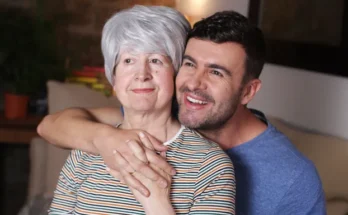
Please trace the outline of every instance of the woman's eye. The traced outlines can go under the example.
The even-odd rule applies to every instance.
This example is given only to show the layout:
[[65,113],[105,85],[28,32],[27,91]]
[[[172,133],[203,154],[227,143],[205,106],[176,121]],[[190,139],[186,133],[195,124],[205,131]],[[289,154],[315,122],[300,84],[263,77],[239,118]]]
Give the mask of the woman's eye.
[[150,62],[156,64],[162,64],[162,62],[158,59],[151,59]]
[[216,70],[212,70],[211,73],[218,76],[223,77],[222,73]]
[[123,61],[127,64],[128,64],[132,62],[133,61],[129,58],[128,58]]

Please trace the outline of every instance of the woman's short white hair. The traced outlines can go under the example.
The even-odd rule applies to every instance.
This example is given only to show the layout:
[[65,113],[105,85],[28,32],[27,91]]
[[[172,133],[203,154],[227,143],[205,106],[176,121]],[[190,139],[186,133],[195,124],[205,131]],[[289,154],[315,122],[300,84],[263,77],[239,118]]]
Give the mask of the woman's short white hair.
[[186,43],[187,34],[190,29],[190,25],[183,15],[175,9],[163,6],[143,6],[137,5],[131,8],[123,10],[113,15],[106,23],[103,28],[101,45],[104,58],[105,73],[107,78],[112,85],[113,81],[113,71],[119,60],[120,51],[123,50],[132,51],[140,53],[154,53],[166,55],[171,59],[176,73],[180,67]]

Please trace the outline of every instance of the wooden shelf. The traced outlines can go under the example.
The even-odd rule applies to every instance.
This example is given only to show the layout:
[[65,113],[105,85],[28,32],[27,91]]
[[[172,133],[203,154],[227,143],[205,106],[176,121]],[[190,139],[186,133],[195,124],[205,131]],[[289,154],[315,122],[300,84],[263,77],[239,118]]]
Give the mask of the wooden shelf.
[[28,144],[32,138],[38,136],[37,131],[36,133],[36,128],[40,122],[42,120],[43,116],[30,115],[26,118],[24,119],[18,119],[10,120],[5,118],[3,113],[0,113],[0,143],[17,143]]

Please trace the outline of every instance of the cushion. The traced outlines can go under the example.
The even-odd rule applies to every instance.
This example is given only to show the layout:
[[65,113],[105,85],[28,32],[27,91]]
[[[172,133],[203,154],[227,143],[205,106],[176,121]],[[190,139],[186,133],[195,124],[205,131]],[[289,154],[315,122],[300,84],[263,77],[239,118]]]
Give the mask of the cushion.
[[269,121],[279,130],[289,137],[289,138],[298,149],[307,157],[312,160],[317,169],[323,184],[324,190],[327,198],[329,199],[338,197],[342,197],[348,200],[348,188],[347,184],[348,180],[348,173],[346,164],[348,164],[348,140],[346,140],[331,136],[308,131],[300,128],[297,128],[276,118],[268,117]]
[[328,200],[327,205],[327,214],[330,215],[348,215],[348,201],[347,199],[337,198],[336,199]]
[[53,196],[55,191],[59,176],[61,170],[66,161],[67,158],[70,152],[70,149],[67,149],[59,148],[53,145],[49,144],[47,147],[47,151],[46,152],[47,156],[46,169],[49,172],[45,176],[46,185],[44,194],[48,196]]
[[[121,106],[118,100],[114,97],[107,97],[101,92],[96,91],[85,86],[80,84],[67,83],[63,83],[55,81],[47,81],[48,93],[48,109],[50,114],[63,110],[67,108],[78,107],[87,108],[110,107],[114,107],[118,108]],[[46,155],[48,159],[45,164],[47,173],[49,173],[45,175],[45,195],[52,196],[55,189],[59,174],[61,169],[65,162],[70,150],[59,148],[49,144],[46,148]]]
[[29,200],[20,211],[18,214],[19,215],[47,215],[52,201],[52,197],[47,196],[43,195],[38,195]]
[[120,107],[121,105],[116,97],[107,97],[101,92],[92,89],[80,84],[67,83],[63,83],[55,81],[47,81],[48,97],[48,112],[51,114],[62,110],[67,108],[76,107],[92,108],[105,107]]

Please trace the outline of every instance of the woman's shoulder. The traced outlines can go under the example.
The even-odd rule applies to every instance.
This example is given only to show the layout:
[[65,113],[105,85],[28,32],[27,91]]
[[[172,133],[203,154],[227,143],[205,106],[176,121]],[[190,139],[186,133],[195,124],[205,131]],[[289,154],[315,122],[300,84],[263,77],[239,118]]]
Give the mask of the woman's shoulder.
[[221,150],[220,146],[216,143],[212,141],[207,139],[201,134],[197,131],[193,129],[183,126],[183,129],[181,133],[178,137],[177,139],[180,141],[180,140],[184,143],[188,145],[195,146],[197,146],[200,150],[204,149],[217,150]]
[[100,163],[104,163],[102,157],[99,155],[97,155],[79,150],[75,149],[72,149],[67,162],[73,164],[73,166],[77,167],[80,166],[84,166],[85,168],[93,165],[94,164]]
[[211,162],[215,160],[220,160],[220,162],[231,163],[231,161],[227,154],[224,152],[218,144],[203,137],[200,133],[193,129],[184,126],[183,130],[178,136],[170,145],[170,149],[178,153],[182,156],[187,155],[192,158],[192,156],[198,159],[202,162],[207,163]]

